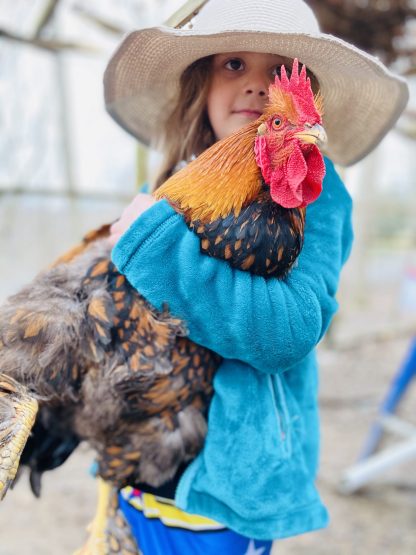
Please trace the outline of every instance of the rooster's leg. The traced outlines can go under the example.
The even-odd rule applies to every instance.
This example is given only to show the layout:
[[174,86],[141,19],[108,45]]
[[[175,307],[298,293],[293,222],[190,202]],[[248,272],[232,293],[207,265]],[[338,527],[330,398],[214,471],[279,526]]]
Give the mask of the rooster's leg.
[[74,555],[141,555],[141,551],[138,548],[131,534],[129,526],[124,518],[118,505],[118,498],[117,489],[100,478],[98,478],[98,502],[96,514],[93,520],[88,527],[89,536],[85,545],[74,553]]
[[0,501],[4,497],[9,487],[13,482],[16,475],[21,455],[34,423],[38,408],[38,404],[36,400],[28,394],[26,388],[10,377],[0,373]]

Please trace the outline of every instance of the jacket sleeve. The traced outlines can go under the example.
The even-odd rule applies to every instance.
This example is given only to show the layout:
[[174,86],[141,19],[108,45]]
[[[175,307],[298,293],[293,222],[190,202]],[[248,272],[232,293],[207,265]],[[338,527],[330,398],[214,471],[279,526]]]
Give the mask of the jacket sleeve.
[[190,339],[216,352],[225,358],[238,359],[261,371],[272,373],[284,371],[304,358],[316,345],[324,334],[337,307],[335,296],[341,268],[349,254],[352,241],[351,218],[351,199],[330,161],[326,160],[327,171],[320,197],[307,208],[304,246],[296,266],[285,280],[255,276],[247,272],[230,267],[226,261],[213,258],[201,253],[199,239],[186,225],[181,215],[177,214],[166,200],[159,201],[149,208],[133,223],[113,249],[112,258],[119,271],[126,275],[131,284],[159,310],[166,301],[172,314],[183,319],[187,323]]

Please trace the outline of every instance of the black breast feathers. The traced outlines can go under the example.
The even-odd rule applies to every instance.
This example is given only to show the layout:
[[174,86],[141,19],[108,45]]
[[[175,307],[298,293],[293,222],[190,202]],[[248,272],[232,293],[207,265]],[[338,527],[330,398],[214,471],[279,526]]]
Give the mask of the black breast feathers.
[[210,256],[227,260],[232,266],[261,276],[283,278],[288,274],[300,253],[303,245],[303,237],[305,217],[305,208],[286,209],[272,201],[268,188],[264,188],[256,200],[242,209],[238,216],[231,214],[225,218],[219,218],[211,223],[204,223],[200,221],[188,222],[189,227],[201,238],[201,252]]

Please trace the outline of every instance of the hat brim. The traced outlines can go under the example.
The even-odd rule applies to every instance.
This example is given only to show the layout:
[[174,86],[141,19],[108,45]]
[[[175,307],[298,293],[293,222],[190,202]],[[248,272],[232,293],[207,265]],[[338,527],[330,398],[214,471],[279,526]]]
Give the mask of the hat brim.
[[110,60],[104,75],[104,89],[106,108],[109,113],[123,128],[145,144],[152,144],[159,135],[160,127],[178,94],[180,75],[190,64],[198,59],[212,54],[237,51],[272,53],[291,58],[296,57],[314,73],[319,82],[324,101],[324,113],[323,122],[328,138],[326,153],[335,163],[347,166],[359,161],[376,146],[393,126],[406,106],[409,96],[408,87],[405,80],[393,74],[377,59],[334,36],[322,34],[315,36],[306,34],[268,33],[253,31],[233,31],[199,34],[190,29],[174,29],[167,27],[154,27],[133,32],[126,36]]

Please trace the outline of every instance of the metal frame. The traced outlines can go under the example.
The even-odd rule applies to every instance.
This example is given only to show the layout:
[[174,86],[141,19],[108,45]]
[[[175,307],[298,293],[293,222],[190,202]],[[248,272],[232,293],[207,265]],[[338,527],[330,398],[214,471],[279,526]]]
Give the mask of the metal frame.
[[[397,417],[395,413],[399,404],[416,374],[416,338],[413,338],[406,357],[393,380],[386,396],[379,409],[379,416],[371,428],[359,457],[358,462],[347,470],[342,477],[337,489],[342,493],[347,494],[353,493],[394,466],[416,459],[416,426]],[[375,452],[386,429],[396,435],[406,439],[377,453]]]

